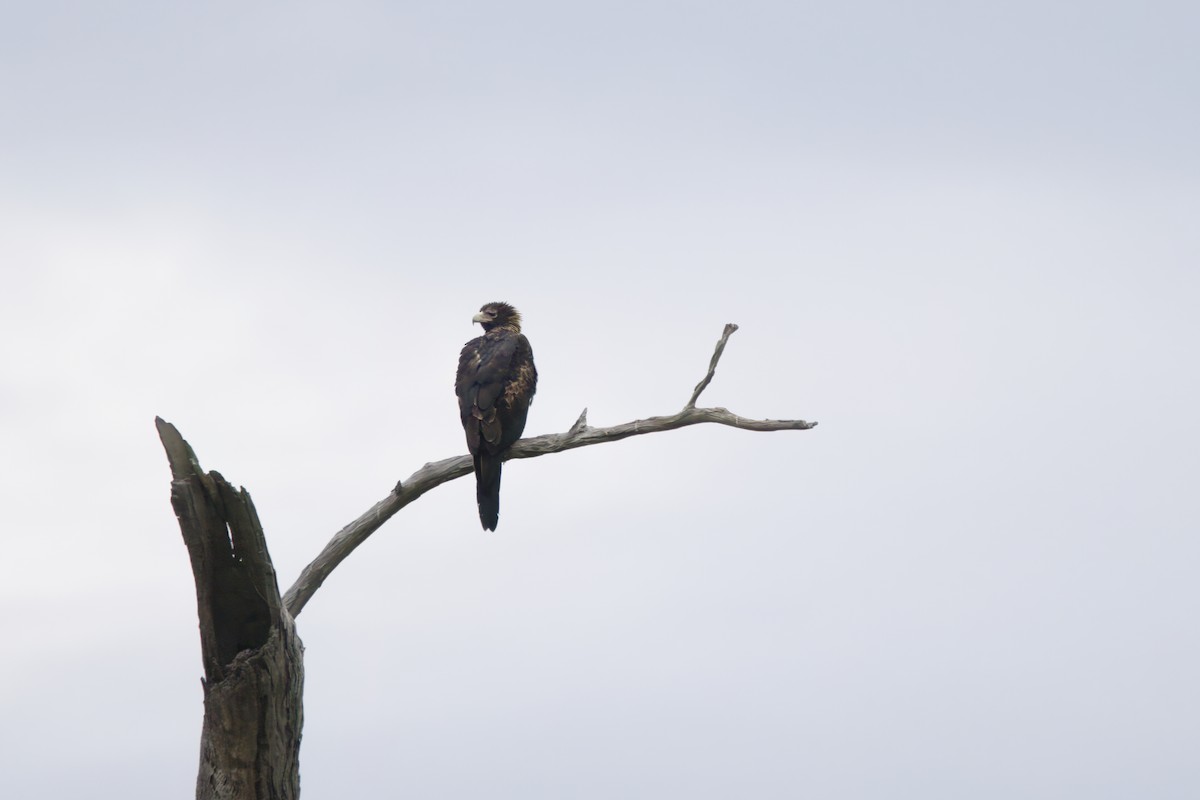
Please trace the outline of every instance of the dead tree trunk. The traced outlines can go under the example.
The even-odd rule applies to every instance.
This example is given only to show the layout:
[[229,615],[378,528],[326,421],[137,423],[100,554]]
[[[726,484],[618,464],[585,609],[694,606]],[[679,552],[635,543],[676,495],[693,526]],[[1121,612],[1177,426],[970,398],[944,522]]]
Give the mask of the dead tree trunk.
[[192,450],[172,425],[156,418],[160,439],[167,453],[172,473],[171,500],[188,550],[195,579],[204,672],[204,713],[196,794],[197,800],[294,800],[300,796],[298,758],[302,724],[303,647],[281,596],[261,526],[248,492],[234,489],[218,472],[203,473]]

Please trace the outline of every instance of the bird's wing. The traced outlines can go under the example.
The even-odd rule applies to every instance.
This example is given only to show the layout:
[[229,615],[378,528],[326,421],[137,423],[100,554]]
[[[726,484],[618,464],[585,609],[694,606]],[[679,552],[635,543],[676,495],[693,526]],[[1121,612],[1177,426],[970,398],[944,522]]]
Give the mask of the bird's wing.
[[499,337],[486,337],[478,351],[478,359],[472,358],[468,360],[467,376],[464,381],[468,383],[466,388],[469,394],[474,388],[473,404],[484,411],[491,409],[502,394],[506,385],[513,378],[512,361],[518,345],[518,336],[508,335]]

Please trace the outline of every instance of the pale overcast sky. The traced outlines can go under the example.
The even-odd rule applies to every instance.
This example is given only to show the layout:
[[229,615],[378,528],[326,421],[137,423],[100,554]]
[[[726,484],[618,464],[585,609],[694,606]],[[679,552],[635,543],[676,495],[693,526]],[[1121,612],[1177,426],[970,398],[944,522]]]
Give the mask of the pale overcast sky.
[[1197,346],[1200,342],[1200,7],[1186,2],[610,2],[74,3],[49,0],[0,10],[0,468],[4,576],[0,589],[0,771],[6,797],[160,800],[193,792],[203,705],[194,590],[152,418],[175,422],[202,461],[254,495],[284,590],[325,541],[425,462],[466,452],[451,389],[457,353],[482,302],[506,299],[523,311],[542,377],[527,434],[564,431],[586,405],[595,426],[677,411],[701,377],[724,322],[741,325],[703,402],[748,416],[820,420],[815,431],[762,434],[705,426],[508,464],[498,532],[480,531],[469,480],[445,485],[402,512],[336,571],[297,620],[308,653],[302,779],[304,797],[599,798],[1194,798],[1200,795],[1200,540]]

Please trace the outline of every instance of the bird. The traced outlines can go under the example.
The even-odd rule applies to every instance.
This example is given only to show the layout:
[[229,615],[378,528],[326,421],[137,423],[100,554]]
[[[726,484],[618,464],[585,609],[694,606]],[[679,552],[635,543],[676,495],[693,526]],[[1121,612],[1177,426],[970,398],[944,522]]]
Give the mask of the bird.
[[484,334],[467,342],[461,350],[455,384],[461,418],[476,477],[476,496],[480,521],[484,530],[495,530],[498,524],[501,465],[507,451],[522,435],[537,383],[537,373],[529,340],[521,332],[521,315],[511,304],[493,301],[482,306],[471,322],[481,324]]

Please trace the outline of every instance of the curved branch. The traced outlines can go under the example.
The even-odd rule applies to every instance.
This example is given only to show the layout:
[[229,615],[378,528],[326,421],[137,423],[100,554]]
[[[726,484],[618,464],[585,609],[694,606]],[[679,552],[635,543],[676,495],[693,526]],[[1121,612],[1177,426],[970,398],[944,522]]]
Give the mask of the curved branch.
[[[729,323],[717,345],[706,376],[697,386],[686,406],[675,415],[652,417],[602,428],[591,428],[586,421],[586,409],[568,431],[523,439],[515,443],[504,459],[531,458],[590,445],[616,441],[633,436],[667,431],[702,423],[715,423],[750,431],[808,430],[818,424],[801,420],[754,420],[741,417],[723,408],[696,408],[695,401],[711,381],[729,336],[737,330],[737,326]],[[297,616],[334,568],[397,512],[432,489],[472,472],[472,460],[468,454],[426,464],[406,480],[398,483],[389,495],[335,535],[316,558],[304,570],[282,599],[293,618]]]

